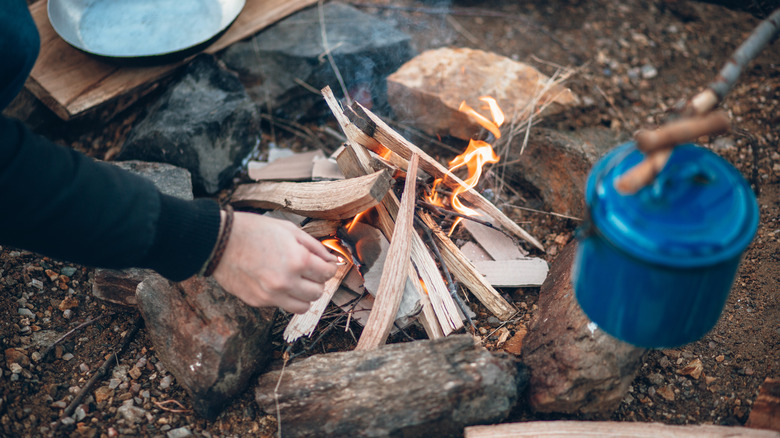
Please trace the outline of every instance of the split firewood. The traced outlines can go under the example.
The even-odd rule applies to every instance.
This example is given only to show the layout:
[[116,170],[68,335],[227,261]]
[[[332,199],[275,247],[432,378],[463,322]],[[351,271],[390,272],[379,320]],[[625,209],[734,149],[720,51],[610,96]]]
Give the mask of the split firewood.
[[344,176],[335,160],[328,158],[315,160],[313,165],[311,177],[313,181],[327,181],[344,179]]
[[248,162],[248,177],[255,181],[302,181],[312,179],[312,172],[315,161],[325,159],[324,153],[318,150],[308,152],[300,153],[285,157],[279,158],[269,163],[253,161]]
[[263,209],[282,209],[313,218],[339,220],[350,218],[378,204],[388,192],[393,181],[387,172],[382,171],[361,177],[341,180],[303,183],[283,182],[244,184],[238,187],[231,198],[231,203],[237,207],[247,207]]
[[[400,156],[407,159],[413,154],[420,154],[421,168],[434,178],[443,178],[443,182],[451,188],[466,187],[465,183],[433,158],[392,129],[385,122],[356,102],[353,107],[345,109],[345,113],[351,122],[357,126],[365,134]],[[476,208],[481,210],[498,225],[517,237],[525,240],[544,252],[544,249],[540,242],[501,212],[498,208],[473,189],[469,189],[461,194],[462,199],[470,203]],[[372,144],[363,144],[368,149]]]
[[508,354],[493,354],[476,344],[470,335],[455,335],[441,339],[392,344],[370,351],[353,351],[321,354],[288,364],[284,369],[260,375],[255,392],[255,400],[262,411],[278,416],[280,434],[286,438],[303,437],[376,437],[401,436],[409,438],[462,436],[463,428],[469,425],[499,422],[506,418],[521,397],[527,378],[524,367]]
[[780,379],[776,378],[766,378],[759,388],[759,394],[753,405],[746,425],[753,428],[766,429],[772,430],[780,432]]
[[[430,303],[437,320],[431,321],[423,321],[423,326],[433,330],[428,334],[442,332],[444,336],[463,327],[462,319],[433,258],[418,235],[414,232],[411,237],[412,241],[412,263],[416,268],[425,286],[429,300],[423,300],[423,312],[420,318],[427,318],[431,312],[425,307]],[[350,140],[337,159],[342,172],[349,178],[364,175],[371,171],[371,161],[366,149],[358,144],[356,140],[363,136],[362,131],[351,129],[352,126],[343,114],[340,107],[331,90],[326,87],[323,91],[323,96],[342,127],[347,126],[344,132]],[[394,223],[393,216],[397,214],[399,201],[394,193],[390,192],[377,207],[377,225],[387,238],[391,239]],[[431,328],[438,322],[440,329]],[[417,280],[417,275],[411,275],[412,280]]]
[[[411,236],[414,232],[413,223],[416,192],[416,177],[410,177],[406,179],[393,234],[377,292],[374,306],[356,347],[357,350],[369,350],[374,349],[385,343],[388,336],[402,299],[405,283],[411,260]],[[409,175],[416,175],[418,167],[419,158],[414,155],[410,158]]]
[[[408,160],[412,153],[419,155],[421,160],[421,168],[434,178],[448,177],[443,180],[452,187],[464,186],[464,182],[426,153],[393,130],[380,119],[358,104],[357,108],[361,113],[360,117],[351,108],[342,109],[334,97],[329,87],[325,87],[322,92],[332,111],[348,138],[350,143],[361,146],[376,153],[381,154],[389,150],[401,157]],[[517,237],[524,239],[543,251],[543,246],[534,238],[473,189],[470,189],[462,194],[463,199],[484,210],[486,214],[498,224]]]
[[324,284],[323,293],[320,298],[313,302],[305,313],[294,315],[285,329],[283,336],[286,342],[291,343],[295,341],[302,336],[310,336],[313,332],[322,316],[327,306],[344,278],[352,268],[352,264],[347,262],[339,266],[335,275]]
[[435,222],[431,216],[421,212],[420,217],[431,230],[439,243],[443,259],[458,282],[464,284],[483,304],[489,310],[500,319],[506,320],[516,313],[516,309],[501,296],[485,279],[479,272],[472,262],[467,259],[450,239]]
[[526,257],[527,253],[520,248],[513,239],[500,231],[470,220],[464,220],[460,222],[472,236],[477,243],[495,260],[508,260],[521,259]]
[[316,238],[321,238],[335,235],[340,224],[338,221],[326,220],[314,220],[305,224],[302,228],[303,231]]
[[526,258],[522,259],[474,262],[474,265],[479,273],[483,275],[488,283],[495,287],[537,287],[542,285],[546,278],[548,273],[548,266],[545,260],[538,258]]
[[669,425],[658,423],[632,422],[559,421],[536,421],[534,422],[511,423],[483,426],[472,426],[465,429],[464,438],[535,438],[539,437],[552,438],[588,437],[621,438],[647,438],[651,437],[682,438],[780,438],[780,433],[756,430],[739,426],[691,425]]
[[[355,243],[356,253],[360,256],[363,289],[373,296],[377,296],[386,261],[389,251],[390,243],[379,229],[365,223],[356,223],[350,229],[347,237]],[[414,281],[410,279],[416,275],[406,279],[403,289],[402,298],[396,316],[396,320],[409,318],[421,312],[420,295]]]

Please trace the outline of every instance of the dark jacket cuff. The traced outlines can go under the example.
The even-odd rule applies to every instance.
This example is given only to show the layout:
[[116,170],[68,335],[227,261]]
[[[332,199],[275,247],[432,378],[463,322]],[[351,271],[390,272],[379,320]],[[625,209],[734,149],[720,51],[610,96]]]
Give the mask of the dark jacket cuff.
[[172,281],[183,281],[198,273],[209,257],[217,241],[220,224],[220,208],[218,203],[211,199],[199,199],[192,201],[184,200],[160,193],[160,212],[154,242],[147,256],[146,265]]

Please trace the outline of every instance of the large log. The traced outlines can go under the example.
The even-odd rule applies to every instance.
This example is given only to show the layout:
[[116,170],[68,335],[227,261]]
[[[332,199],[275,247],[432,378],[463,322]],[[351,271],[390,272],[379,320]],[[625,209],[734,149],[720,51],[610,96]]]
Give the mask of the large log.
[[470,335],[454,335],[441,339],[386,345],[375,350],[342,352],[318,355],[290,364],[283,369],[261,375],[255,393],[257,404],[265,412],[279,415],[281,435],[287,438],[302,437],[434,437],[462,436],[464,426],[497,422],[506,418],[524,389],[527,377],[523,366],[510,355],[493,354],[477,345]]
[[531,408],[541,412],[575,413],[605,415],[615,410],[627,392],[644,358],[646,350],[620,341],[608,335],[591,322],[580,308],[575,298],[571,278],[571,269],[576,251],[576,240],[564,248],[552,264],[547,278],[540,288],[539,308],[532,320],[523,347],[522,356],[531,373],[529,392]]
[[753,405],[746,426],[763,429],[768,429],[780,432],[780,379],[776,378],[766,378],[759,388],[759,394]]
[[391,186],[393,180],[388,172],[381,171],[360,177],[334,181],[326,181],[303,183],[286,182],[245,184],[238,186],[231,198],[231,203],[238,207],[248,207],[264,209],[282,209],[313,218],[336,220],[348,219],[378,204],[384,198]]
[[156,274],[145,279],[137,288],[138,307],[145,321],[147,331],[162,362],[191,397],[192,406],[197,413],[207,418],[213,418],[228,405],[229,400],[246,389],[246,383],[265,365],[271,354],[269,337],[276,309],[250,307],[234,296],[224,291],[214,279],[196,276],[176,284]]
[[488,426],[476,426],[465,428],[465,438],[561,438],[584,437],[623,438],[780,438],[780,434],[774,432],[755,430],[743,427],[733,427],[709,425],[669,425],[657,423],[623,422],[589,422],[567,421],[541,421],[537,422],[510,423]]

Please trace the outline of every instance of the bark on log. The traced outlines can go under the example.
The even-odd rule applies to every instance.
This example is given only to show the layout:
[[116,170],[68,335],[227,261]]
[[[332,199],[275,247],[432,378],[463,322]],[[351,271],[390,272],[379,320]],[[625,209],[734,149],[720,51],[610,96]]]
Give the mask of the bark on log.
[[389,173],[383,171],[360,177],[341,180],[304,183],[261,183],[240,185],[231,197],[231,203],[238,207],[246,206],[263,209],[282,209],[313,218],[336,220],[348,219],[378,204],[388,192],[393,181]]
[[576,251],[576,240],[565,247],[552,264],[547,279],[541,287],[537,312],[532,321],[525,339],[522,356],[531,373],[529,392],[531,407],[537,411],[546,412],[596,414],[608,414],[615,410],[626,393],[645,355],[646,350],[627,344],[608,335],[591,323],[580,308],[575,298],[571,278],[571,269]]
[[189,394],[195,411],[206,418],[213,418],[226,406],[232,397],[245,390],[250,378],[262,368],[270,356],[271,346],[268,340],[276,309],[251,307],[226,292],[211,278],[195,277],[180,283],[174,283],[156,274],[142,281],[137,290],[138,306],[145,321],[148,333],[162,362]]
[[136,268],[129,268],[123,270],[101,269],[96,269],[94,275],[92,291],[92,295],[102,300],[121,305],[133,308],[137,306],[136,288],[144,279],[157,274],[151,270]]
[[768,429],[780,432],[780,379],[774,378],[767,378],[759,388],[759,394],[752,408],[746,426],[763,429]]
[[743,427],[732,427],[708,425],[669,425],[657,423],[621,422],[542,421],[536,422],[512,423],[488,426],[477,426],[466,428],[465,433],[465,438],[535,438],[539,437],[550,438],[592,437],[615,438],[780,438],[779,433],[755,430]]
[[493,354],[478,346],[470,335],[454,335],[443,339],[386,345],[376,350],[343,352],[317,355],[289,365],[282,371],[269,372],[260,377],[255,393],[257,403],[263,411],[272,414],[279,412],[281,435],[287,438],[302,437],[432,437],[461,436],[465,425],[497,423],[507,417],[524,388],[527,377],[524,367],[508,354]]

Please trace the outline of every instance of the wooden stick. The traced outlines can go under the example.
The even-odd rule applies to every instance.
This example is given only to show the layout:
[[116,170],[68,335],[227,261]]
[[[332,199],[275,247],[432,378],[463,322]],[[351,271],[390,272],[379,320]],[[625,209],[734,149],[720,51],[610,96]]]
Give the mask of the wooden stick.
[[103,363],[95,373],[78,393],[71,402],[65,409],[60,420],[65,417],[71,416],[86,395],[90,393],[95,384],[106,375],[113,364],[118,366],[118,355],[122,353],[132,341],[137,333],[144,324],[144,320],[140,315],[136,317],[132,327],[126,334],[121,344],[114,353],[107,359]]
[[313,220],[302,226],[302,230],[315,238],[322,238],[328,236],[335,236],[339,226],[339,222],[330,220]]
[[655,130],[645,130],[637,132],[635,139],[639,150],[646,153],[671,148],[684,143],[692,141],[703,135],[717,135],[726,132],[730,129],[730,120],[725,111],[715,111],[704,115],[687,118],[668,123]]
[[[397,154],[403,158],[408,159],[413,154],[420,155],[422,169],[435,178],[443,178],[443,182],[452,188],[465,187],[465,183],[428,154],[396,132],[377,116],[356,102],[353,107],[345,111],[346,117],[366,135]],[[527,241],[539,249],[545,251],[540,242],[524,230],[520,226],[505,215],[493,204],[488,201],[472,188],[460,194],[462,198],[481,210],[499,225],[514,235]],[[364,147],[370,148],[370,145],[363,144]]]
[[664,149],[647,155],[643,160],[616,179],[614,183],[617,191],[625,195],[631,195],[635,193],[652,182],[658,174],[662,170],[671,154],[672,149]]
[[421,211],[420,218],[433,232],[434,237],[439,241],[441,254],[448,267],[458,281],[463,284],[494,314],[499,318],[504,320],[510,318],[517,310],[501,296],[484,278],[470,261],[461,253],[457,247],[435,222],[429,214]]
[[245,184],[238,187],[231,198],[231,203],[237,207],[248,207],[264,209],[282,209],[313,218],[339,220],[350,218],[378,204],[388,192],[394,180],[388,172],[383,171],[356,178],[350,178],[342,180],[301,183],[284,182]]
[[[406,179],[400,207],[383,271],[373,308],[359,340],[356,350],[372,350],[385,343],[389,334],[400,304],[410,265],[411,247],[411,236],[413,232],[414,203],[416,196],[416,177],[411,177]],[[410,160],[409,175],[416,175],[419,161],[419,156],[413,155]]]
[[346,263],[338,267],[336,274],[329,280],[325,283],[323,293],[319,299],[312,303],[309,309],[306,313],[293,316],[286,328],[283,335],[286,342],[291,343],[303,336],[310,336],[316,327],[333,295],[340,286],[342,281],[353,266],[351,263]]
[[669,425],[658,423],[626,422],[559,421],[538,421],[536,422],[508,423],[495,425],[466,427],[464,438],[516,438],[529,437],[562,438],[577,437],[664,438],[723,438],[732,437],[755,438],[780,438],[780,432],[752,429],[740,426],[736,427],[705,425]]

